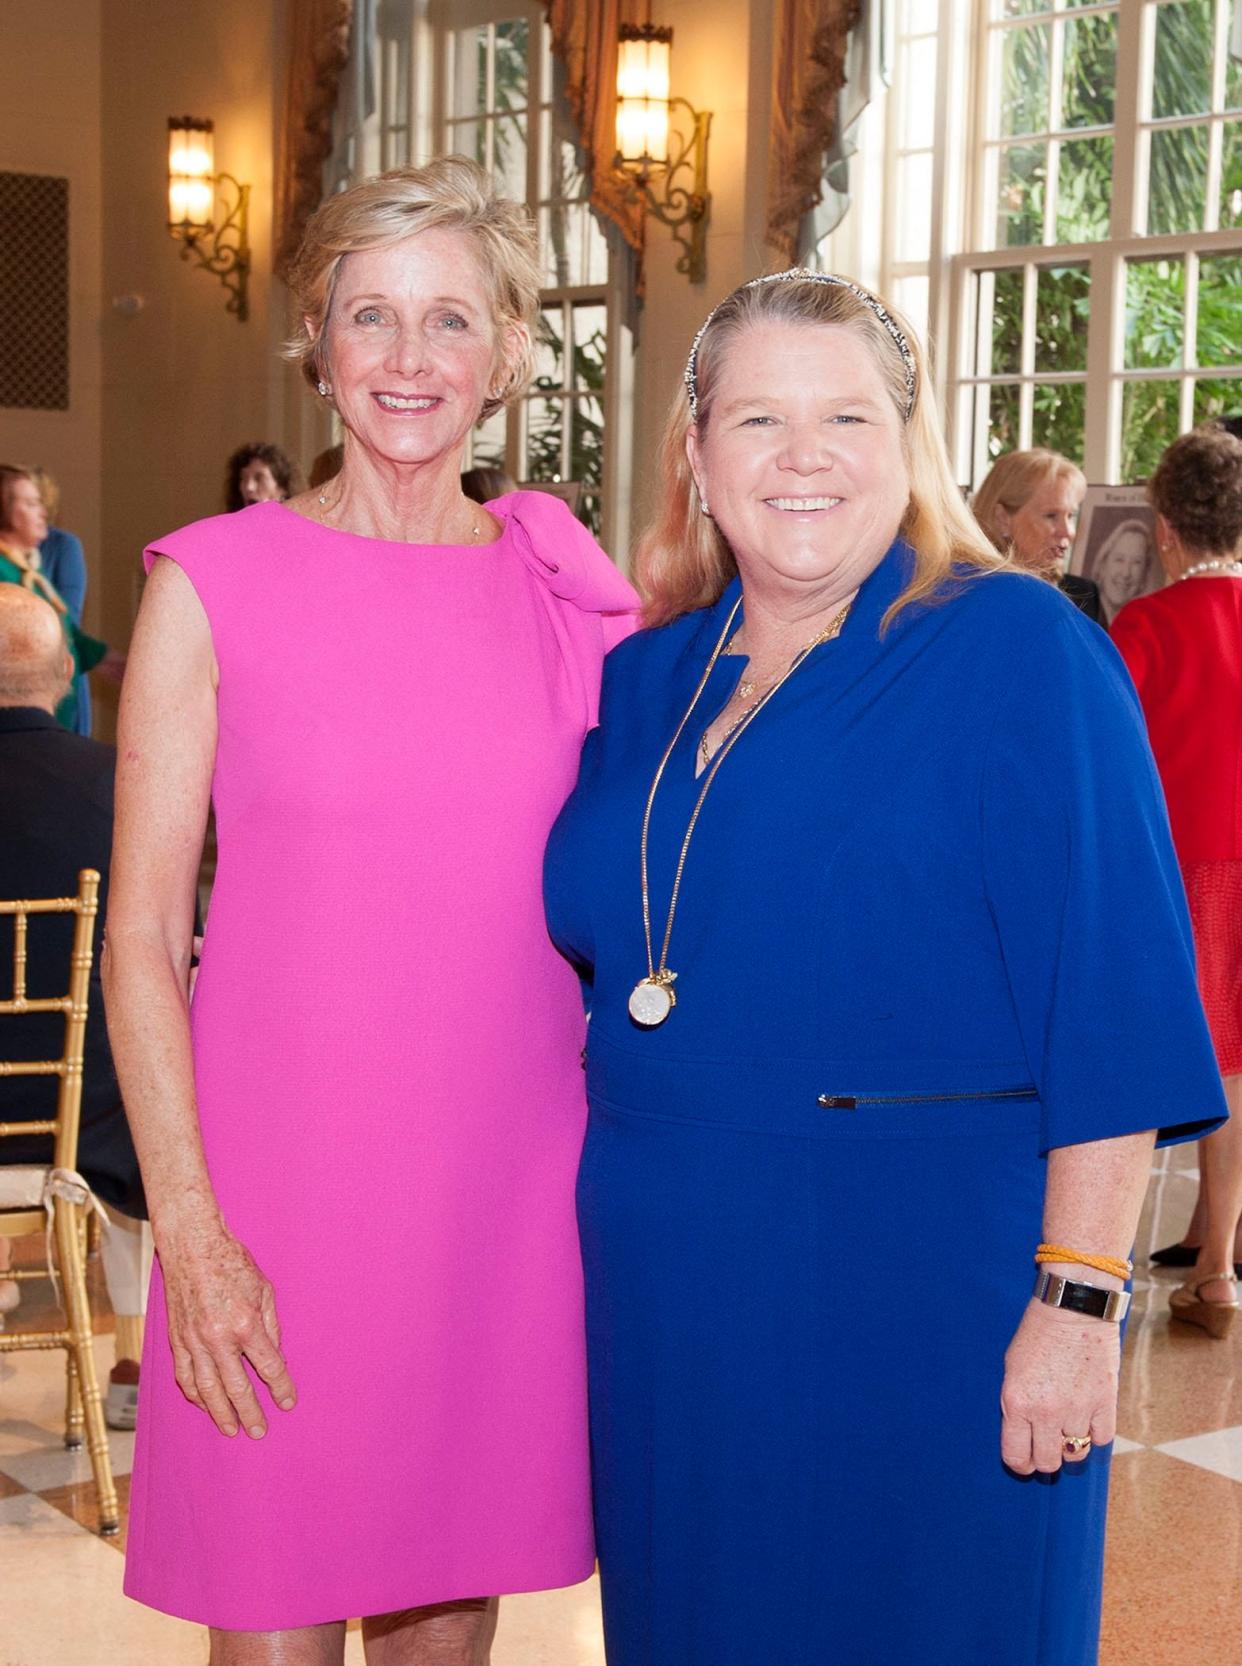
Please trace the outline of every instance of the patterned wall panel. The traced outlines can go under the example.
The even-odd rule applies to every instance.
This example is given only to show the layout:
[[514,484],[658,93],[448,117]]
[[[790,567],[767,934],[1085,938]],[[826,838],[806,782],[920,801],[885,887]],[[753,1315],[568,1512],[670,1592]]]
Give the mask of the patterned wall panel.
[[0,407],[63,410],[69,407],[69,320],[68,179],[0,171]]

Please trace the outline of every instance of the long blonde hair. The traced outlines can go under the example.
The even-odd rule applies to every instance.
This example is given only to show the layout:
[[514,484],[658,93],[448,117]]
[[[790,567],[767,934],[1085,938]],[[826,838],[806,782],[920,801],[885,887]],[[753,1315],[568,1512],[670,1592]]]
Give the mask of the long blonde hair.
[[[717,308],[699,342],[695,368],[700,437],[710,421],[712,401],[729,344],[747,326],[774,321],[810,326],[833,325],[852,330],[871,352],[899,418],[911,492],[900,529],[916,555],[912,580],[885,615],[885,626],[907,605],[933,593],[956,564],[988,571],[1004,564],[969,514],[953,477],[927,376],[925,356],[911,328],[885,303],[880,303],[905,338],[915,366],[915,389],[908,419],[909,390],[902,351],[871,305],[850,288],[809,278],[740,287]],[[668,416],[658,455],[659,510],[636,544],[635,570],[647,625],[658,625],[717,601],[737,570],[734,554],[714,521],[703,515],[684,444],[693,420],[686,391],[679,390]]]
[[1045,481],[1076,478],[1085,492],[1086,480],[1078,466],[1060,453],[1044,448],[1034,448],[1004,454],[996,461],[974,495],[971,507],[981,529],[999,551],[1008,551],[1009,535],[1001,530],[996,513],[1000,507],[1012,515],[1018,513]]

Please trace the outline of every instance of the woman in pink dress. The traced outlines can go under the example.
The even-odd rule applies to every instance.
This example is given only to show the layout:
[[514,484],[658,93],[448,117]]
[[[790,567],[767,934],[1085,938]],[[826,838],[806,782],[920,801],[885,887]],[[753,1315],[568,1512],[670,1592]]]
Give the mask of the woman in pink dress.
[[[311,222],[293,286],[305,321],[296,354],[346,427],[344,470],[319,492],[199,522],[153,544],[123,705],[106,992],[116,1060],[144,1171],[159,1259],[143,1368],[125,1588],[140,1601],[212,1627],[212,1666],[341,1662],[346,1618],[361,1615],[371,1666],[486,1662],[496,1594],[578,1582],[592,1571],[580,1279],[572,1190],[583,1129],[582,1010],[575,977],[547,941],[539,887],[543,843],[574,780],[606,649],[631,627],[634,593],[556,499],[522,492],[480,508],[459,491],[463,444],[473,425],[526,387],[540,273],[526,211],[496,196],[475,164],[453,157],[376,178],[326,201]],[[215,804],[220,858],[192,1014],[184,1002],[196,875],[209,798]]]

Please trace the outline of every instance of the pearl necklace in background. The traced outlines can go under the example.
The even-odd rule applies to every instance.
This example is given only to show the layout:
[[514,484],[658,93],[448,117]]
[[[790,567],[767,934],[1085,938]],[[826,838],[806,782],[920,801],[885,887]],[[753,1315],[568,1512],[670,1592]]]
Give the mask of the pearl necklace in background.
[[1223,558],[1209,558],[1193,563],[1179,577],[1186,579],[1203,576],[1225,576],[1242,577],[1242,560]]

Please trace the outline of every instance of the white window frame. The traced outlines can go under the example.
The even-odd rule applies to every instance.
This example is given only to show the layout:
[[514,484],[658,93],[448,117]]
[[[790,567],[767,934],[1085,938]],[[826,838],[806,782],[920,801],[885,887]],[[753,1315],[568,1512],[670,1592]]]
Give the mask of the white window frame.
[[[362,117],[362,64],[355,52],[344,74],[334,125],[334,148],[325,169],[325,189],[329,192],[391,167],[424,161],[443,151],[448,133],[452,34],[476,26],[524,17],[534,41],[546,27],[544,7],[535,0],[404,0],[401,5],[381,5],[375,53],[376,109],[369,118]],[[540,302],[583,301],[605,306],[607,337],[603,399],[604,446],[600,489],[603,544],[623,565],[628,552],[632,477],[633,342],[621,285],[621,262],[610,246],[608,279],[604,284],[542,289]],[[538,116],[544,103],[551,103],[552,87],[544,87],[546,54],[533,49],[529,61],[526,199],[535,213],[539,195]],[[521,405],[511,408],[506,439],[506,467],[516,476],[520,453],[519,423],[526,415]]]
[[[1022,387],[1020,446],[1030,444],[1030,413],[1034,386],[1083,379],[1082,373],[1033,372],[1033,331],[1024,329],[1024,362],[1019,375],[983,376],[975,374],[974,290],[977,273],[1025,267],[1027,307],[1033,307],[1034,268],[1085,263],[1089,272],[1090,316],[1085,377],[1084,470],[1093,482],[1120,484],[1122,393],[1130,380],[1180,381],[1180,429],[1193,421],[1196,275],[1200,256],[1242,253],[1242,228],[1147,236],[1137,229],[1145,223],[1150,131],[1187,124],[1182,117],[1151,123],[1149,104],[1158,0],[1121,0],[1118,16],[1117,78],[1113,128],[1113,188],[1109,237],[1092,243],[993,247],[995,203],[985,158],[990,43],[993,25],[991,0],[958,0],[957,15],[946,20],[946,35],[967,16],[973,39],[971,77],[975,90],[968,127],[963,224],[974,232],[969,245],[946,261],[949,298],[943,312],[951,371],[947,412],[952,450],[961,481],[980,480],[986,435],[972,417],[977,388],[1002,380]],[[1124,368],[1126,262],[1167,257],[1188,261],[1182,366],[1142,370]],[[1013,21],[1017,27],[1057,15],[1087,16],[1110,10],[1105,4],[1066,7],[1065,0],[1050,0],[1046,8]],[[1236,380],[1242,404],[1242,368],[1211,367],[1212,380]],[[1207,180],[1212,213],[1218,192],[1220,143],[1216,136],[1209,154],[1217,159],[1217,176]],[[950,40],[942,37],[941,63],[950,55]],[[1198,117],[1219,127],[1226,116]],[[1219,110],[1222,88],[1216,87],[1212,104]]]
[[[603,456],[599,496],[601,507],[601,542],[622,564],[627,556],[630,513],[633,346],[620,287],[617,256],[610,246],[608,278],[598,284],[544,287],[540,293],[541,305],[586,303],[606,308],[605,372],[603,394]],[[536,0],[432,0],[431,20],[436,35],[434,89],[431,122],[439,150],[448,142],[450,113],[448,101],[452,84],[452,36],[460,31],[519,18],[527,20],[530,41],[540,40],[547,26],[545,8]],[[553,87],[544,85],[549,56],[542,48],[529,53],[526,202],[537,214],[540,194],[540,150],[543,105],[552,103]],[[518,478],[522,446],[521,426],[527,415],[527,401],[520,401],[510,408],[505,450],[506,470]]]

